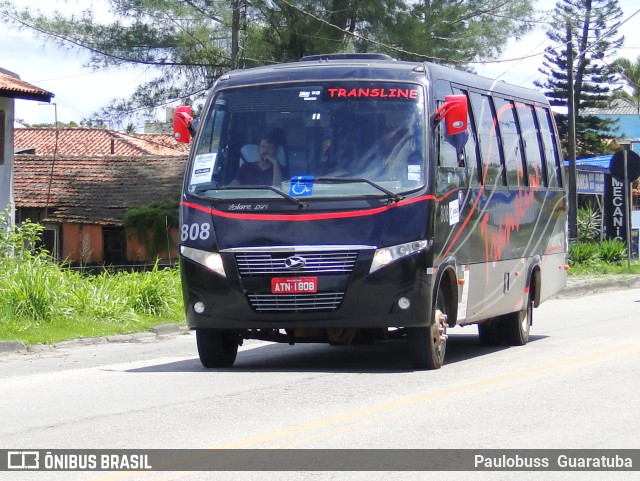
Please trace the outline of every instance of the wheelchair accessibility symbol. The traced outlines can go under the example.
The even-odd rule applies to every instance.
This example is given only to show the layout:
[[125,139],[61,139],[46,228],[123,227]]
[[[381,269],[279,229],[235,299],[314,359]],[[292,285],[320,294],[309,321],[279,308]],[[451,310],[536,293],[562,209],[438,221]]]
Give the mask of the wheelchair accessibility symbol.
[[314,176],[294,176],[291,180],[289,195],[301,197],[306,196],[310,196],[313,192],[313,186]]

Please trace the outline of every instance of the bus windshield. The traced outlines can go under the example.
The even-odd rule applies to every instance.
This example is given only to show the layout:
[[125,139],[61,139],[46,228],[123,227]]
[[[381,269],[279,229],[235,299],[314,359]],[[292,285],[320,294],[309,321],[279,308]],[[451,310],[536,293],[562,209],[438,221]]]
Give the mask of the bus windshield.
[[201,130],[197,136],[193,159],[187,178],[187,189],[192,194],[213,199],[230,199],[249,198],[271,199],[282,198],[281,192],[294,197],[328,197],[389,196],[421,188],[426,182],[426,135],[423,87],[417,84],[390,82],[327,81],[323,83],[251,87],[222,90],[213,99],[201,122]]

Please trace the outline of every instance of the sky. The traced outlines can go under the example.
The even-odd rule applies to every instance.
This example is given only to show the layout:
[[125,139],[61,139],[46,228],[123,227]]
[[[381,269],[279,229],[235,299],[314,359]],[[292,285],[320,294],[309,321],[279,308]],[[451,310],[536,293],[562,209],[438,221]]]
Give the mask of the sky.
[[[127,98],[138,85],[153,78],[154,73],[144,68],[111,69],[94,72],[82,66],[88,61],[88,56],[54,46],[28,32],[10,29],[3,25],[0,31],[0,68],[16,73],[21,79],[56,94],[51,105],[32,101],[17,100],[15,117],[29,123],[53,123],[56,115],[59,121],[67,122],[95,118],[94,113],[114,98]],[[514,59],[527,56],[532,56],[525,60],[487,64],[475,64],[476,71],[482,75],[533,88],[533,82],[544,77],[538,71],[543,59],[541,54],[550,43],[541,27],[519,40],[510,40],[501,60]],[[637,0],[619,0],[624,19],[636,14],[619,29],[625,37],[625,46],[618,51],[617,56],[635,60],[640,54],[640,5]],[[90,6],[97,8],[100,15],[108,18],[107,0],[29,0],[29,6],[47,12],[56,11],[78,13]],[[535,2],[536,8],[550,10],[555,6],[556,0],[539,0]]]

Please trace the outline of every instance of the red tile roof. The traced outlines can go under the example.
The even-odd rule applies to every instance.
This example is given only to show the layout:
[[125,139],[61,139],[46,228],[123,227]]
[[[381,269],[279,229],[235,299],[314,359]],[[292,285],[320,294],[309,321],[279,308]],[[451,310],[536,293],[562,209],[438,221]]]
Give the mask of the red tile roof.
[[[187,153],[190,145],[176,142],[171,134],[139,134],[131,135],[107,129],[73,128],[64,128],[57,131],[57,155],[68,155],[90,156],[99,155],[130,155],[134,156],[147,155],[183,155]],[[52,155],[56,149],[56,129],[50,128],[20,128],[14,130],[14,149],[18,154],[21,150],[35,148],[35,155]]]
[[187,156],[144,156],[140,157],[106,156],[60,156],[53,160],[53,156],[15,155],[14,160],[14,192],[16,208],[48,208],[47,222],[65,222],[106,225],[123,225],[124,213],[131,208],[164,199],[170,199],[180,193]]
[[24,99],[28,100],[49,101],[55,94],[21,80],[16,76],[4,71],[0,71],[0,97]]

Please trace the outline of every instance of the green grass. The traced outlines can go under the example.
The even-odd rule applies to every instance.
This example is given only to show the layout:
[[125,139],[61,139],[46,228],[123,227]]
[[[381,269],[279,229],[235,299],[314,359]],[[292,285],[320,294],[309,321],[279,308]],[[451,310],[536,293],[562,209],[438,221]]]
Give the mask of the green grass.
[[161,270],[154,266],[152,271],[144,272],[91,275],[71,270],[54,262],[48,253],[35,247],[44,228],[27,220],[17,227],[8,228],[0,214],[0,297],[0,340],[19,340],[27,344],[56,342],[71,339],[141,332],[158,325],[169,323],[184,324],[184,315],[178,268]]
[[[26,222],[7,237],[0,235],[0,340],[19,340],[27,344],[52,343],[64,340],[132,333],[146,331],[155,326],[168,323],[185,324],[179,272],[177,268],[161,270],[156,268],[148,272],[90,275],[77,272],[55,263],[47,253],[33,248],[42,229],[39,225]],[[570,276],[584,276],[640,274],[640,261],[632,260],[631,268],[627,268],[626,253],[617,242],[599,243],[574,243],[570,249]]]
[[569,245],[569,263],[571,267],[569,274],[573,276],[589,276],[623,274],[640,274],[640,261],[632,258],[630,266],[627,261],[627,251],[624,243],[616,240],[608,240],[601,242],[576,242]]
[[596,261],[586,264],[576,264],[572,265],[569,271],[569,275],[576,277],[582,276],[627,275],[636,275],[640,274],[640,261],[636,260],[632,260],[630,267],[627,266],[627,262],[617,263],[613,264],[602,261]]
[[154,270],[145,272],[92,275],[84,275],[53,263],[47,256],[38,255],[21,258],[0,258],[0,340],[20,340],[27,344],[38,343],[52,343],[63,340],[138,332],[145,331],[157,325],[169,323],[185,324],[181,294],[179,273],[177,269]]

